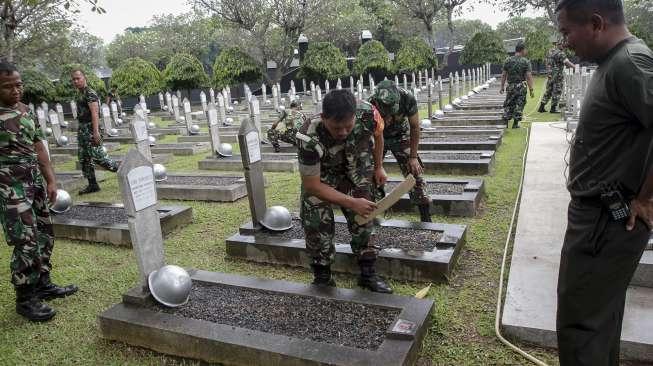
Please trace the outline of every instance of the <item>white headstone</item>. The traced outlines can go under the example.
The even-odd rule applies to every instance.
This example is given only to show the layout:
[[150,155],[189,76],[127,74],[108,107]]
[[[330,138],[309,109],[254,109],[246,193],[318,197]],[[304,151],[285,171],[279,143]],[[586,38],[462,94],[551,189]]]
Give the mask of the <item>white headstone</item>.
[[207,111],[207,115],[209,127],[209,131],[212,150],[214,156],[218,156],[219,147],[221,143],[220,139],[219,128],[220,125],[219,120],[218,110],[215,104],[209,103]]
[[72,100],[70,102],[70,106],[73,118],[73,119],[77,119],[78,115],[77,106],[76,101]]

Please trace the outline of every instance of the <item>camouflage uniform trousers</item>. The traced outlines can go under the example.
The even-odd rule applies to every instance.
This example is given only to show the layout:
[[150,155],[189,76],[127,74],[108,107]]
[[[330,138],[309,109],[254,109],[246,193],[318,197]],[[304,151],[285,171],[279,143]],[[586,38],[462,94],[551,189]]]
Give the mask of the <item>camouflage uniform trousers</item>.
[[504,110],[503,119],[506,122],[513,118],[515,122],[520,122],[522,119],[523,110],[526,103],[527,89],[524,82],[517,83],[508,84],[506,91],[506,97],[503,106]]
[[545,93],[541,101],[542,104],[546,104],[551,98],[551,107],[558,105],[564,84],[564,77],[558,77],[552,76],[547,80],[546,89]]
[[[334,242],[335,232],[335,222],[332,204],[316,197],[305,193],[302,188],[300,215],[305,234],[305,240],[308,253],[312,260],[311,264],[322,265],[330,265],[334,260],[336,251]],[[373,221],[362,225],[357,224],[355,220],[356,213],[348,208],[340,207],[346,219],[351,239],[350,243],[352,251],[358,258],[371,260],[376,259],[379,250],[374,244],[376,235]],[[373,201],[372,170],[371,163],[369,163],[368,174],[366,179],[355,186],[344,175],[328,177],[329,185],[341,192],[356,198],[363,198]]]
[[106,169],[113,172],[117,171],[118,167],[118,163],[113,160],[103,151],[102,146],[94,146],[92,143],[92,128],[90,124],[80,124],[78,132],[78,159],[82,167],[83,176],[87,179],[95,179],[95,163]]
[[47,196],[44,184],[44,180],[35,162],[20,164],[0,166],[0,217],[7,244],[14,247],[10,263],[11,281],[14,286],[31,285],[36,285],[42,275],[47,275],[51,269],[50,257],[52,253],[54,242],[53,228],[47,205]]
[[283,131],[280,131],[276,129],[269,129],[267,132],[267,136],[269,141],[274,148],[279,147],[279,141],[281,141],[297,146],[296,135],[298,131],[297,129],[287,129]]
[[[408,163],[410,156],[410,141],[408,120],[398,123],[394,123],[386,126],[384,133],[384,149],[383,156],[385,157],[388,151],[391,151],[396,160],[401,172],[404,177],[411,173]],[[414,187],[409,193],[411,203],[418,206],[430,204],[430,199],[425,192],[425,181],[421,175],[414,176],[416,183]],[[381,187],[375,190],[375,200],[377,201],[385,196],[385,191]],[[418,157],[419,164],[423,167],[422,160]]]

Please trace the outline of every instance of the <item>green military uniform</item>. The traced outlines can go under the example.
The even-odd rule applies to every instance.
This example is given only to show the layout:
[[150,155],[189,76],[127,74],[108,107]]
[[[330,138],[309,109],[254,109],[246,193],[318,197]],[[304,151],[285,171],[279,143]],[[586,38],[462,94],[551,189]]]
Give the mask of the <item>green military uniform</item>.
[[38,284],[41,277],[48,277],[51,267],[50,259],[53,247],[53,229],[47,205],[47,196],[43,177],[38,166],[37,154],[34,148],[34,144],[45,139],[38,123],[27,111],[27,107],[19,103],[18,109],[0,108],[0,218],[7,244],[14,246],[10,264],[12,284],[16,287],[34,286]]
[[[413,95],[404,89],[396,86],[390,80],[384,80],[378,84],[375,92],[370,98],[370,102],[376,106],[381,110],[382,115],[390,115],[394,116],[394,122],[390,123],[386,123],[384,131],[384,157],[388,150],[391,151],[397,162],[404,177],[411,173],[408,163],[411,151],[410,142],[410,128],[408,117],[418,113],[418,107],[416,99]],[[416,182],[415,186],[409,193],[410,200],[414,205],[421,206],[426,206],[430,205],[430,199],[425,192],[425,182],[421,175],[415,176]],[[379,200],[385,195],[382,189],[378,189],[375,193],[375,199]]]
[[546,86],[546,90],[541,102],[544,106],[551,99],[551,109],[555,110],[559,102],[564,84],[564,71],[566,56],[564,52],[555,46],[549,52],[547,56],[547,62],[550,69]]
[[78,131],[78,158],[81,165],[84,177],[91,182],[95,182],[95,163],[110,171],[116,172],[118,168],[117,163],[107,156],[101,146],[94,146],[92,142],[93,131],[92,126],[91,111],[88,103],[98,103],[99,108],[99,98],[97,94],[94,90],[87,86],[82,92],[78,100],[76,101],[77,105],[79,126]]
[[[367,102],[360,102],[356,111],[356,119],[354,129],[345,141],[338,141],[332,138],[321,119],[306,121],[297,132],[299,169],[302,176],[320,176],[321,182],[345,194],[358,198],[372,199],[374,186],[373,179],[373,135],[378,128],[382,128],[383,124],[379,117],[375,119],[374,107]],[[305,192],[302,186],[300,215],[305,234],[306,247],[314,265],[328,266],[333,262],[335,254],[334,237],[334,215],[331,203]],[[361,258],[375,259],[378,251],[374,246],[374,228],[372,222],[360,226],[354,219],[355,214],[352,210],[342,207],[342,211],[347,221],[349,231],[352,235],[351,246],[353,252]]]
[[504,110],[503,119],[507,125],[512,118],[516,126],[522,119],[522,115],[526,100],[527,95],[526,76],[527,72],[531,72],[531,64],[529,60],[522,56],[515,55],[507,58],[503,66],[503,71],[506,72],[507,80],[506,97],[503,106]]
[[280,131],[275,128],[270,128],[267,132],[267,138],[277,152],[280,147],[279,141],[281,140],[296,146],[297,144],[295,136],[299,128],[303,125],[306,120],[305,115],[299,111],[291,109],[290,114],[284,110],[279,122],[284,122],[285,127],[285,131]]

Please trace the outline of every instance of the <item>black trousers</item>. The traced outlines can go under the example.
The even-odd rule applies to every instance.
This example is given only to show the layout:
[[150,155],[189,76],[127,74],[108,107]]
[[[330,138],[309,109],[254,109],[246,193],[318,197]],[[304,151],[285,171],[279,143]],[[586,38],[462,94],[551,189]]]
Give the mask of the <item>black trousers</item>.
[[588,203],[572,200],[569,205],[568,214],[568,225],[562,250],[558,283],[557,335],[559,350],[559,358],[561,366],[587,366],[618,365],[620,340],[626,292],[649,238],[650,233],[643,221],[637,219],[637,224],[632,231],[626,231],[624,222],[614,222],[609,219],[609,213],[597,202]]

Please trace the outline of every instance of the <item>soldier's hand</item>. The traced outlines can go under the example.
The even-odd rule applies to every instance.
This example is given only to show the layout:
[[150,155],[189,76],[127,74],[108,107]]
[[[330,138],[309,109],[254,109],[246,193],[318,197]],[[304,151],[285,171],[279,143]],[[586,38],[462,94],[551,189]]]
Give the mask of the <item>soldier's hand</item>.
[[382,186],[386,183],[387,179],[387,175],[383,167],[379,167],[377,168],[376,168],[374,173],[375,177],[375,181],[378,186]]
[[364,198],[352,198],[351,205],[350,209],[351,209],[357,214],[361,216],[366,217],[372,213],[377,206],[376,203],[370,201]]
[[649,200],[639,199],[634,199],[631,203],[631,215],[628,220],[626,226],[626,230],[631,231],[635,226],[637,218],[641,219],[648,227],[649,230],[653,230],[653,201]]
[[534,90],[532,89],[530,89],[530,97],[533,98],[535,97]]
[[500,88],[500,92],[499,90],[500,94],[502,94],[504,93],[504,88]]
[[94,131],[96,132],[93,132],[92,140],[92,144],[95,146],[100,146],[101,144],[101,137],[98,131]]
[[419,159],[415,158],[409,158],[408,162],[408,166],[411,173],[415,176],[421,175],[423,172],[423,168],[419,161]]
[[48,183],[46,187],[47,196],[50,203],[54,203],[56,201],[57,195],[57,189],[56,184],[52,183]]

